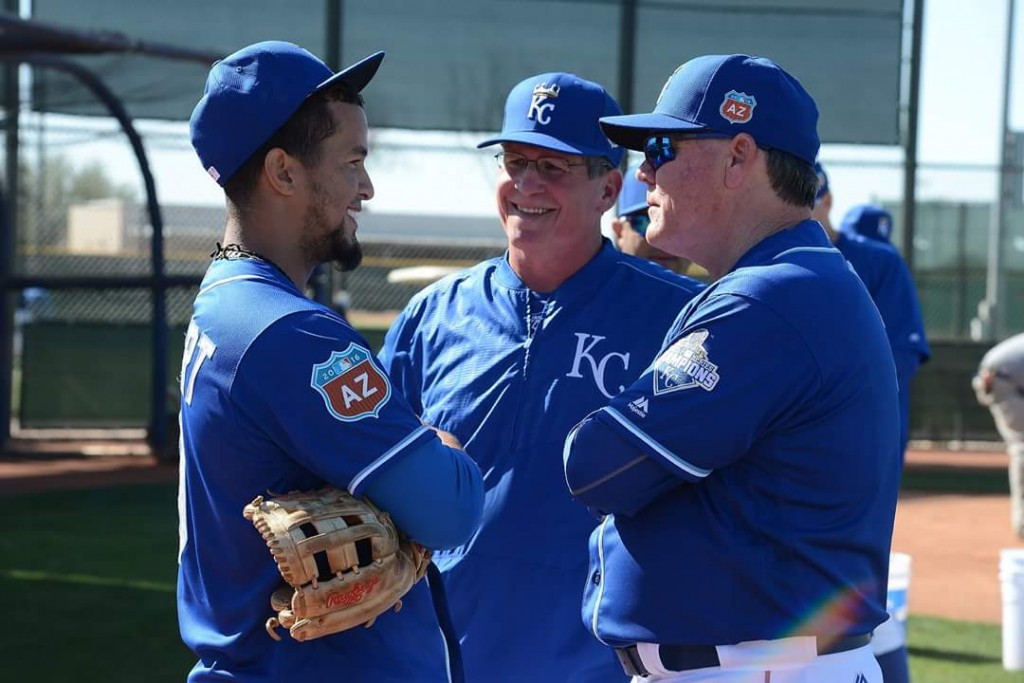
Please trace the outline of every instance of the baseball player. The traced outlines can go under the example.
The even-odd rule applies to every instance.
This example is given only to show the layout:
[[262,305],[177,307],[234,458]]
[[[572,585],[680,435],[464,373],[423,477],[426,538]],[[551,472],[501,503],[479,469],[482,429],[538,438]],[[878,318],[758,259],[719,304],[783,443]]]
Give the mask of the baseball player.
[[1014,531],[1020,538],[1024,538],[1024,334],[1018,334],[999,343],[986,353],[972,382],[979,403],[989,409],[1009,454],[1009,477],[1011,500],[1011,521]]
[[[849,210],[842,220],[838,231],[845,235],[862,237],[889,245],[893,223],[892,215],[882,207],[871,204],[860,204]],[[819,171],[819,177],[824,180],[822,195],[829,193],[827,176],[819,163],[817,167]]]
[[191,116],[191,139],[202,165],[226,193],[228,224],[196,298],[186,340],[181,375],[180,563],[177,594],[181,637],[198,658],[188,681],[448,681],[448,653],[424,581],[405,596],[409,611],[383,613],[372,628],[349,630],[307,642],[271,640],[263,625],[273,613],[268,597],[283,582],[262,538],[241,513],[255,495],[311,490],[330,484],[374,501],[415,541],[434,549],[460,544],[479,523],[483,484],[477,466],[446,436],[421,423],[359,335],[337,313],[301,295],[307,280],[317,264],[332,262],[345,269],[355,268],[362,256],[356,235],[358,212],[374,191],[363,162],[368,154],[366,121],[360,93],[377,71],[384,54],[379,52],[337,73],[307,51],[289,43],[270,41],[247,46],[212,66],[203,95]]
[[649,260],[677,273],[685,274],[689,266],[689,260],[670,254],[650,245],[645,238],[646,230],[650,222],[646,197],[646,185],[635,176],[639,166],[630,168],[624,175],[623,184],[616,208],[617,218],[611,223],[616,245],[622,252]]
[[501,134],[480,144],[481,148],[499,145],[496,200],[508,245],[507,254],[441,280],[414,297],[387,334],[381,358],[399,389],[423,418],[458,437],[483,470],[486,500],[483,523],[468,543],[436,556],[449,596],[454,624],[460,635],[469,682],[602,683],[626,680],[613,654],[590,637],[578,619],[580,586],[588,579],[586,541],[596,523],[593,516],[570,500],[560,467],[563,438],[578,420],[629,385],[650,361],[679,308],[703,287],[697,282],[617,251],[600,233],[600,217],[614,205],[621,186],[620,163],[624,150],[610,144],[599,129],[599,116],[620,113],[618,105],[600,85],[567,73],[545,73],[522,80],[508,95]]
[[[909,437],[909,408],[912,381],[919,368],[931,356],[925,333],[923,319],[911,274],[900,254],[888,241],[893,219],[884,209],[868,204],[855,206],[845,216],[839,232],[831,225],[830,214],[833,199],[827,174],[819,161],[815,166],[819,181],[813,216],[824,228],[831,241],[844,256],[863,281],[883,320],[896,366],[900,415],[900,456],[902,464]],[[882,670],[886,683],[909,683],[910,679],[905,623],[898,613],[903,605],[887,599],[888,620],[878,627],[873,635],[872,648]]]
[[892,216],[882,208],[869,204],[857,205],[848,211],[838,231],[831,225],[830,214],[833,200],[827,175],[821,164],[816,163],[819,185],[813,216],[825,229],[836,248],[844,255],[864,282],[883,319],[896,364],[899,393],[902,456],[909,439],[910,396],[913,379],[920,368],[931,357],[916,289],[910,272],[901,255],[887,240],[878,239],[891,233]]
[[651,223],[646,236],[653,245],[701,264],[715,281],[681,311],[656,359],[633,384],[583,420],[567,436],[564,452],[565,479],[578,502],[607,516],[591,536],[591,579],[585,586],[583,619],[596,639],[615,650],[633,680],[800,683],[882,681],[869,644],[870,632],[883,620],[889,552],[899,475],[899,433],[894,365],[880,317],[865,288],[811,217],[817,183],[813,166],[819,147],[816,105],[799,82],[770,60],[743,55],[697,57],[678,68],[666,82],[653,113],[601,118],[611,141],[646,154],[639,174],[648,187]]

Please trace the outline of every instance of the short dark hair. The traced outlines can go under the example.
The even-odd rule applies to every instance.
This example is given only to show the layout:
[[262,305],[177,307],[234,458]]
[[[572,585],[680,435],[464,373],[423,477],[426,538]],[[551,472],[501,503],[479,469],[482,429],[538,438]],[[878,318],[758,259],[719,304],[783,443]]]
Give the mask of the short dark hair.
[[343,82],[312,94],[287,121],[256,151],[246,160],[224,185],[224,191],[229,201],[238,207],[243,207],[257,186],[266,155],[274,148],[280,148],[289,154],[296,157],[307,167],[315,166],[321,160],[321,143],[335,133],[336,124],[328,108],[329,102],[340,102],[364,106],[363,97],[347,83]]
[[775,149],[762,148],[766,154],[767,173],[773,189],[778,197],[787,203],[798,206],[814,207],[818,184],[818,177],[813,166],[791,154]]

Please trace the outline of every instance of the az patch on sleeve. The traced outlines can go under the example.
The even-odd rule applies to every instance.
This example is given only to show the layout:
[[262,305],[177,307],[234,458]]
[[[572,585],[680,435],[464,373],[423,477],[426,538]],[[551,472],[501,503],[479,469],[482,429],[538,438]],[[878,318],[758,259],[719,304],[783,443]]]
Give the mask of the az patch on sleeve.
[[654,393],[658,395],[698,387],[710,392],[716,387],[719,380],[718,366],[710,361],[704,343],[710,333],[704,329],[698,329],[676,341],[657,358],[653,375]]
[[312,370],[311,385],[321,396],[332,416],[344,422],[353,422],[368,417],[376,417],[390,398],[391,387],[387,377],[374,362],[372,354],[362,347],[351,342],[344,352],[334,351],[326,361],[314,365]]

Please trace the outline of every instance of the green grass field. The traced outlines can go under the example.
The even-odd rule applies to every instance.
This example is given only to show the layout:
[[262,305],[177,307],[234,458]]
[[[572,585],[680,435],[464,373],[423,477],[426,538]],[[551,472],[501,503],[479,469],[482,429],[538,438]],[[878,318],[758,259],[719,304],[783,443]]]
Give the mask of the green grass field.
[[[75,492],[58,492],[10,497],[0,540],[0,592],[8,597],[0,654],[3,680],[41,682],[167,683],[183,681],[194,659],[178,639],[175,610],[176,532],[175,486],[160,484]],[[1001,666],[1001,636],[999,626],[911,616],[908,630],[914,683],[1024,683],[1024,673],[1007,673]],[[954,480],[966,482],[963,476],[910,479],[908,485],[937,485],[942,490],[950,489]],[[997,473],[967,483],[995,487]]]

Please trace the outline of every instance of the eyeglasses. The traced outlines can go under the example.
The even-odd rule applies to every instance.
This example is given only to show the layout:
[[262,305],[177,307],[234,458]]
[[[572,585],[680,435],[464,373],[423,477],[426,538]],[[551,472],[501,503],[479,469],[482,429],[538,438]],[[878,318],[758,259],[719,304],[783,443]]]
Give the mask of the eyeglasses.
[[734,137],[727,134],[708,131],[702,131],[690,134],[673,136],[651,136],[645,141],[643,151],[647,162],[655,172],[662,166],[674,160],[677,156],[677,152],[672,142],[683,141],[695,139],[724,139]]
[[530,164],[534,165],[539,176],[544,180],[550,182],[556,182],[566,179],[572,172],[572,167],[587,166],[587,162],[571,162],[562,157],[539,157],[535,159],[530,159],[520,154],[509,152],[500,152],[494,155],[499,164],[512,178],[518,177],[526,171]]
[[646,209],[623,216],[623,218],[629,222],[631,227],[635,231],[641,236],[645,236],[645,235],[650,223],[650,218],[647,210]]

